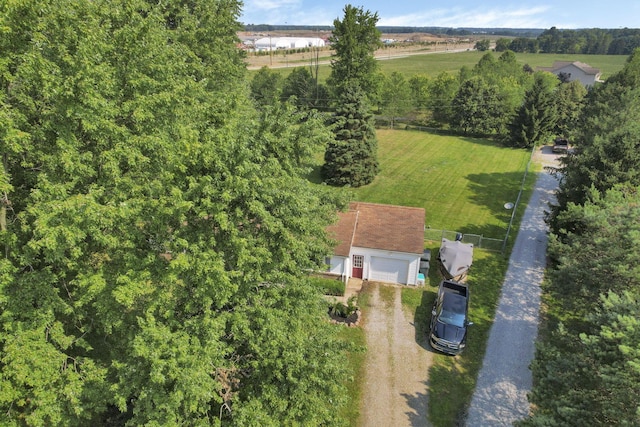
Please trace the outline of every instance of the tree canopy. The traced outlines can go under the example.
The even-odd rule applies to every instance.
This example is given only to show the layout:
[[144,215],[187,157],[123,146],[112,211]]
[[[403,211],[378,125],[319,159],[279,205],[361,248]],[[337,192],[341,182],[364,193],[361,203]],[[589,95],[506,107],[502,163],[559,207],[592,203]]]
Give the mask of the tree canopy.
[[552,135],[556,125],[557,119],[557,105],[555,101],[554,93],[559,82],[557,78],[550,73],[541,72],[536,74],[532,88],[528,90],[525,94],[524,102],[517,111],[515,117],[511,123],[510,128],[510,143],[515,146],[530,148],[542,142],[546,142],[552,139]]
[[411,95],[409,83],[401,73],[394,72],[383,80],[381,98],[383,115],[388,117],[391,129],[393,127],[396,119],[406,113],[411,109],[411,105],[410,101]]
[[534,409],[531,416],[516,425],[523,426],[639,425],[640,419],[640,405],[637,398],[640,381],[640,335],[638,331],[640,279],[640,230],[638,220],[640,201],[640,182],[637,175],[640,132],[638,125],[638,55],[636,51],[621,72],[588,93],[577,133],[581,136],[575,153],[566,157],[561,170],[557,204],[549,218],[552,230],[548,253],[551,261],[544,289],[545,319],[532,368],[535,383],[529,397]]
[[[345,368],[334,355],[342,349],[326,319],[326,308],[302,271],[321,266],[331,247],[323,228],[335,219],[336,199],[301,178],[311,146],[327,136],[327,129],[313,117],[302,120],[291,107],[255,112],[244,81],[246,69],[236,45],[240,4],[234,0],[154,1],[6,1],[1,8],[0,121],[2,213],[0,275],[0,410],[5,425],[335,425],[344,393],[339,382]],[[266,126],[260,115],[269,113],[278,119]]]
[[638,153],[640,130],[639,124],[640,116],[640,48],[629,59],[624,69],[588,93],[577,133],[578,150],[575,156],[569,156],[564,159],[557,205],[552,212],[551,224],[556,233],[561,233],[562,228],[572,228],[571,224],[555,222],[556,215],[570,203],[583,204],[592,187],[602,192],[620,183],[640,184],[639,166],[640,159]]
[[639,420],[640,408],[637,398],[640,382],[640,336],[638,332],[640,276],[637,266],[640,262],[640,242],[638,238],[639,186],[621,185],[601,194],[592,192],[592,198],[582,206],[572,204],[565,214],[572,216],[579,225],[579,232],[570,232],[563,241],[553,238],[550,244],[550,254],[555,261],[545,291],[548,309],[546,315],[549,331],[538,346],[532,367],[535,385],[529,397],[535,408],[531,417],[517,425],[526,426],[637,425]]

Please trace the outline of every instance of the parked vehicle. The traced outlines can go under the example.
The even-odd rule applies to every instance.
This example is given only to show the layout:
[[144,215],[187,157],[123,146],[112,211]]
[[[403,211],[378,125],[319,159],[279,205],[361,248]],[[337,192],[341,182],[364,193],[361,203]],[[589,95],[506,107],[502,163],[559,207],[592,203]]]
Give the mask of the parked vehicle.
[[467,327],[474,324],[468,320],[469,297],[469,288],[467,284],[461,283],[451,280],[444,280],[440,283],[437,296],[432,311],[430,326],[430,343],[433,348],[444,353],[455,355],[460,354],[466,346],[467,334]]
[[570,149],[569,142],[566,138],[556,138],[556,139],[552,148],[552,152],[555,153],[568,153]]

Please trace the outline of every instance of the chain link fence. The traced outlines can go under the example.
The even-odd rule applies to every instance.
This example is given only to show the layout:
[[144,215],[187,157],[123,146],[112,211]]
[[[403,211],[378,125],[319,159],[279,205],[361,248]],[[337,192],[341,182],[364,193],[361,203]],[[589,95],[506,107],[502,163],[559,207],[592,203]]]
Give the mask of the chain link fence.
[[[480,248],[491,251],[502,252],[504,245],[504,239],[489,238],[482,235],[472,234],[463,234],[462,242],[473,244],[475,248]],[[459,233],[454,231],[427,228],[429,229],[425,229],[424,238],[425,240],[437,242],[441,242],[442,238],[445,238],[449,240],[455,240]]]

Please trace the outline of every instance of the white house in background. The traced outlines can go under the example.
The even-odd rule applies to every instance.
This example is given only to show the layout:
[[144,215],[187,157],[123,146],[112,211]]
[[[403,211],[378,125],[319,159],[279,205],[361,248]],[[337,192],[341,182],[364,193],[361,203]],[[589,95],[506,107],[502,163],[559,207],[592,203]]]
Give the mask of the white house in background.
[[424,249],[424,236],[425,210],[420,208],[358,202],[352,202],[347,212],[340,212],[338,222],[327,229],[329,235],[338,242],[333,254],[328,261],[330,274],[338,275],[345,281],[352,277],[373,281],[397,283],[412,285],[417,285],[420,265],[420,259]]
[[568,77],[568,81],[578,80],[585,86],[592,86],[597,82],[603,82],[600,80],[601,74],[599,69],[592,67],[587,64],[577,61],[572,62],[568,61],[555,61],[552,67],[538,67],[537,70],[542,71],[547,71],[557,75],[563,74]]
[[254,48],[258,51],[266,51],[282,49],[284,50],[293,49],[301,49],[309,47],[325,47],[325,41],[320,38],[290,37],[264,37],[256,40],[254,43]]

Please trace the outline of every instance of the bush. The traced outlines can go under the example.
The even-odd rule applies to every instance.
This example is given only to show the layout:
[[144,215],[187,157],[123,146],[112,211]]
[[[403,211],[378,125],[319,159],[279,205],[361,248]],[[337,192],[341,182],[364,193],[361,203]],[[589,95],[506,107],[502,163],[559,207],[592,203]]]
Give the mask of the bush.
[[319,289],[321,293],[325,295],[338,296],[343,296],[345,292],[345,283],[339,278],[333,278],[314,276],[310,278],[312,285]]
[[356,298],[357,297],[353,296],[348,299],[346,306],[343,302],[337,302],[330,305],[329,312],[332,315],[338,317],[347,318],[355,313],[358,309],[355,303]]

